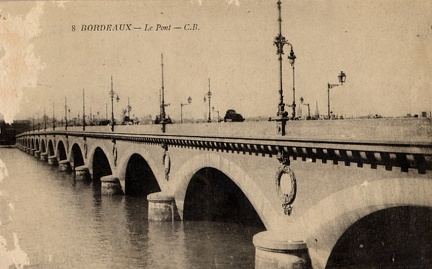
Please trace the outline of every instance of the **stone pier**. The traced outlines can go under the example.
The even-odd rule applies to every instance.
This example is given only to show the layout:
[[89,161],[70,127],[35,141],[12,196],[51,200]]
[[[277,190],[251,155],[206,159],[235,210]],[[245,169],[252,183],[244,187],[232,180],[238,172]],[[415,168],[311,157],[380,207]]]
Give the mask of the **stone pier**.
[[53,166],[58,165],[58,161],[56,156],[54,154],[53,156],[49,156],[48,159],[48,164]]
[[256,234],[253,238],[253,243],[256,249],[255,258],[255,269],[267,269],[286,268],[301,269],[312,268],[312,267],[307,245],[304,241],[290,241],[284,238],[287,238],[279,232],[266,231]]
[[44,162],[46,162],[48,159],[48,153],[44,152],[46,153],[41,153],[40,156],[40,160]]
[[87,166],[84,165],[82,166],[75,167],[75,180],[85,180],[89,179],[89,170]]
[[59,171],[66,172],[70,172],[71,170],[71,166],[69,161],[65,160],[60,160],[58,164],[59,164]]
[[123,192],[121,186],[120,181],[118,177],[113,175],[109,175],[101,177],[101,193],[104,195],[112,195],[123,194]]
[[171,195],[169,195],[160,192],[148,194],[147,199],[149,203],[148,208],[148,219],[154,221],[173,221],[177,219],[180,219],[177,210],[174,197]]
[[37,150],[34,152],[34,157],[38,159],[40,158],[41,151]]

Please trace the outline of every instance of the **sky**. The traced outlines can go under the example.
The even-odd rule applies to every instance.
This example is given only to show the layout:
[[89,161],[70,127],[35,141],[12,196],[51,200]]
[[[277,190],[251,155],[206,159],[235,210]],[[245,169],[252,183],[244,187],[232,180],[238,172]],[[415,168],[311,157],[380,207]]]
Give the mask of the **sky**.
[[[131,116],[158,115],[161,84],[161,55],[163,53],[166,112],[174,119],[180,119],[181,103],[186,103],[189,96],[193,103],[183,107],[183,118],[205,118],[208,114],[208,98],[204,99],[209,89],[210,77],[211,105],[222,117],[227,109],[234,109],[246,117],[276,117],[279,100],[279,61],[273,41],[278,32],[278,13],[276,1],[242,0],[148,0],[143,1],[69,1],[56,2],[12,1],[0,2],[0,116],[9,121],[54,114],[58,119],[65,116],[65,97],[71,117],[82,116],[84,89],[86,114],[105,116],[111,113],[110,95],[112,75],[114,90],[121,99],[113,104],[117,119],[130,100]],[[432,3],[428,0],[386,0],[374,1],[352,0],[282,0],[282,34],[293,46],[296,55],[295,70],[295,92],[297,105],[301,96],[315,114],[316,104],[321,114],[327,114],[327,83],[338,83],[338,75],[342,70],[347,75],[346,84],[330,90],[331,109],[336,115],[353,116],[371,115],[396,116],[432,111]],[[287,58],[290,48],[286,45],[283,61],[283,94],[286,105],[292,103],[293,93],[292,70]],[[131,31],[83,31],[83,26],[130,24]],[[172,28],[155,31],[158,24]],[[195,25],[197,30],[184,30]],[[145,31],[146,26],[153,26],[152,30]]]

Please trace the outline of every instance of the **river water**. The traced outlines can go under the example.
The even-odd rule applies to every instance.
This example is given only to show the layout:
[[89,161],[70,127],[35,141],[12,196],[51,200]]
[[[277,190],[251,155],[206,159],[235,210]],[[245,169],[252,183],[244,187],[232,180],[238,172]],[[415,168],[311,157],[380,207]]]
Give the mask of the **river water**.
[[244,226],[240,224],[222,222],[190,221],[169,223],[149,222],[147,218],[148,205],[146,197],[126,196],[101,196],[100,185],[95,183],[75,181],[72,173],[59,172],[57,167],[52,167],[14,148],[0,148],[0,268],[149,268],[253,268],[254,264],[255,251],[252,241],[252,236],[264,229]]

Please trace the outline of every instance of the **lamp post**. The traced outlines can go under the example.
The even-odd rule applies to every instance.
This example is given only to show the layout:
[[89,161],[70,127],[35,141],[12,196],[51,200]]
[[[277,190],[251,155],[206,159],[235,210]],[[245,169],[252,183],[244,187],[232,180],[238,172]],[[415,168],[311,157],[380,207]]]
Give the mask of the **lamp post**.
[[208,111],[208,117],[207,122],[210,123],[211,123],[211,95],[212,95],[210,87],[210,78],[208,79],[209,85],[208,83],[209,88],[208,92],[204,95],[204,102],[206,102],[206,95],[208,98],[208,105],[209,105],[208,109],[209,113]]
[[164,97],[165,93],[164,84],[164,71],[163,58],[163,54],[161,54],[161,82],[160,101],[160,108],[159,123],[163,124],[162,125],[162,132],[165,133],[166,129],[166,125],[168,122],[168,120],[166,116],[165,107],[171,105],[169,104],[165,104],[165,100]]
[[330,114],[331,114],[330,105],[330,89],[334,88],[335,87],[340,86],[344,84],[346,80],[346,75],[342,70],[338,76],[339,82],[338,84],[332,84],[328,83],[328,119],[331,119]]
[[47,116],[46,115],[46,110],[44,107],[44,131],[46,131],[47,124],[46,123]]
[[111,131],[114,132],[114,124],[115,126],[114,117],[114,95],[116,95],[116,101],[118,102],[120,98],[119,98],[118,94],[114,91],[113,86],[113,78],[111,75],[111,91],[109,92],[110,94],[112,110],[111,117]]
[[68,121],[67,110],[68,112],[67,105],[67,99],[65,96],[65,130],[67,130],[68,125]]
[[131,105],[130,107],[129,96],[128,98],[128,102],[127,109],[126,107],[127,113],[128,121],[130,121],[130,112],[132,109]]
[[[285,131],[286,123],[288,120],[288,113],[285,109],[285,104],[283,98],[283,88],[282,75],[283,71],[282,58],[283,53],[284,55],[283,49],[284,45],[290,45],[292,54],[288,57],[293,68],[293,75],[294,73],[294,68],[295,56],[291,45],[282,34],[282,30],[281,7],[281,2],[282,1],[278,0],[277,5],[278,5],[279,17],[278,19],[279,23],[279,34],[276,36],[273,44],[277,47],[277,51],[279,63],[279,100],[277,116],[278,117],[276,120],[278,123],[278,133],[284,136],[286,132]],[[293,116],[295,116],[295,97],[293,100]],[[293,91],[295,94],[295,89],[293,85]],[[294,79],[293,84],[294,86]]]
[[52,125],[54,131],[55,129],[55,120],[54,105],[54,101],[53,103],[53,110]]
[[85,131],[86,123],[85,116],[86,118],[85,111],[85,91],[83,88],[83,116],[82,114],[83,118],[83,131]]
[[192,100],[192,99],[190,96],[187,101],[187,103],[181,103],[181,124],[182,122],[182,112],[183,106],[191,104]]

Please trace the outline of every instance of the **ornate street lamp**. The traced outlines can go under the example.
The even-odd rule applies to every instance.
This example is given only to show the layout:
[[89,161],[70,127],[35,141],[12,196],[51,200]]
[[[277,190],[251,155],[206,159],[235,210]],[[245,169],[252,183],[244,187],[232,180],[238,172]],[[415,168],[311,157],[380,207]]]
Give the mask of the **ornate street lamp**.
[[208,98],[208,102],[209,106],[208,111],[209,111],[208,113],[208,117],[207,122],[210,123],[211,123],[211,97],[212,95],[210,87],[210,78],[208,79],[209,85],[208,83],[209,88],[208,92],[205,94],[204,98],[204,102],[206,102],[206,95]]
[[83,116],[82,114],[83,118],[83,131],[85,131],[86,123],[85,116],[86,118],[85,109],[85,91],[83,88]]
[[[282,58],[283,53],[284,55],[283,49],[284,45],[291,45],[291,50],[290,55],[288,58],[293,68],[293,75],[294,73],[294,63],[296,58],[293,49],[292,45],[288,42],[284,36],[282,36],[282,30],[281,7],[281,2],[282,1],[278,0],[277,5],[278,5],[279,17],[278,19],[279,23],[279,34],[275,37],[274,44],[277,48],[277,54],[280,56],[278,57],[279,63],[279,78],[280,82],[278,111],[277,113],[278,131],[281,135],[285,135],[285,131],[286,123],[288,120],[288,113],[285,109],[285,104],[283,98],[283,88],[282,75],[283,71]],[[295,116],[295,97],[294,76],[293,79],[293,93],[294,95],[292,107],[293,107],[293,119]]]
[[181,103],[181,124],[182,122],[182,110],[183,106],[191,104],[192,100],[192,99],[190,96],[187,101],[187,103]]
[[46,131],[47,125],[46,121],[47,117],[46,113],[46,109],[44,107],[44,131]]
[[166,125],[169,121],[169,118],[166,117],[165,107],[171,105],[165,103],[164,94],[165,96],[164,81],[164,71],[163,58],[163,54],[161,54],[161,81],[162,85],[160,93],[160,112],[159,119],[156,118],[155,123],[158,123],[162,124],[162,132],[165,133],[166,129]]
[[67,105],[67,99],[65,96],[65,130],[67,130],[68,125],[68,121],[67,110],[68,112]]
[[339,82],[338,84],[332,84],[328,83],[328,119],[331,119],[330,100],[330,89],[335,88],[333,87],[341,86],[345,83],[346,79],[346,75],[342,70],[338,76]]
[[128,120],[130,121],[130,112],[132,111],[132,107],[130,106],[129,97],[128,98],[128,104],[126,109],[127,113]]
[[118,102],[120,99],[117,93],[114,91],[113,86],[113,78],[111,75],[111,91],[109,92],[110,94],[112,108],[111,119],[111,131],[114,132],[114,124],[115,126],[114,117],[114,95],[116,95],[116,101]]
[[53,103],[53,110],[52,125],[54,131],[55,129],[55,120],[54,105],[54,101]]

